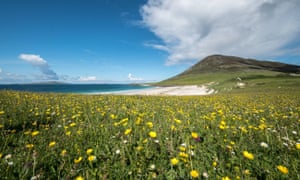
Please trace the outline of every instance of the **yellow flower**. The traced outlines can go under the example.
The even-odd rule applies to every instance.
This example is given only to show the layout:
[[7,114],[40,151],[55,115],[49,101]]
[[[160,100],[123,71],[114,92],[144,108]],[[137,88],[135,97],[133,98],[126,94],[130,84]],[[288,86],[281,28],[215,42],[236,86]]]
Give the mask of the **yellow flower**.
[[230,179],[227,175],[226,177],[222,177],[222,180],[230,180]]
[[3,115],[5,112],[4,111],[0,111],[0,115]]
[[183,123],[182,122],[181,120],[175,118],[174,121],[179,124]]
[[76,122],[75,124],[74,122],[69,125],[71,127],[72,127],[76,126]]
[[284,166],[280,165],[278,165],[277,168],[280,172],[284,174],[288,174],[288,168]]
[[179,149],[181,151],[186,151],[186,148],[182,146],[180,146]]
[[251,160],[255,159],[254,158],[254,155],[253,154],[248,152],[249,151],[243,151],[243,156],[248,159]]
[[74,158],[74,163],[76,163],[76,164],[81,162],[83,158],[80,156],[79,158],[75,159]]
[[194,170],[190,171],[190,176],[193,178],[198,178],[199,176],[199,172],[197,170]]
[[72,135],[71,134],[71,131],[67,131],[65,134],[68,136]]
[[138,151],[140,151],[144,148],[141,146],[140,146],[136,147],[137,152]]
[[88,149],[86,150],[86,154],[89,155],[93,152],[93,149],[89,148],[91,149]]
[[154,127],[153,126],[153,123],[151,122],[147,122],[146,125],[150,128]]
[[217,162],[215,161],[211,164],[215,167],[217,166]]
[[179,156],[183,158],[188,158],[188,154],[184,153],[185,152],[181,152],[180,151]]
[[297,143],[296,145],[296,149],[300,150],[300,143]]
[[91,155],[89,156],[88,157],[88,161],[91,162],[96,160],[96,156],[92,155]]
[[0,128],[3,128],[5,126],[1,124],[0,123]]
[[126,135],[130,134],[132,131],[132,129],[126,129],[124,133]]
[[171,130],[174,130],[172,131],[176,130],[176,127],[174,125],[171,125]]
[[30,134],[33,136],[35,136],[39,134],[39,131],[34,131]]
[[50,142],[48,146],[51,147],[53,147],[56,143],[57,142],[53,141],[51,142]]
[[179,162],[180,161],[176,158],[172,158],[170,161],[172,165],[177,165]]
[[74,179],[77,180],[83,180],[85,179],[81,176],[78,176]]
[[196,139],[197,138],[199,137],[197,133],[193,132],[191,134],[192,138]]
[[149,131],[149,136],[152,138],[156,138],[157,136],[156,132],[152,131],[150,133]]
[[34,147],[34,145],[32,144],[26,144],[26,148],[30,149]]
[[65,148],[64,150],[62,150],[60,154],[61,156],[65,156],[67,152]]
[[247,169],[243,171],[243,174],[248,175],[252,174],[249,172],[251,171]]
[[1,152],[0,154],[0,158],[2,158],[3,154]]

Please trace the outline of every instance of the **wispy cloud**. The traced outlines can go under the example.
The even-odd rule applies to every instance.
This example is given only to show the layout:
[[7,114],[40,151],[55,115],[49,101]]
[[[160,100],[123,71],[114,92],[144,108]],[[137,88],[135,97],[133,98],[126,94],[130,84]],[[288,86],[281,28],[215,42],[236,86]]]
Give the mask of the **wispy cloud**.
[[57,74],[50,68],[46,60],[39,56],[41,55],[29,54],[20,54],[19,57],[20,59],[25,61],[29,63],[35,67],[36,67],[41,71],[42,75],[41,77],[40,75],[40,79],[47,80],[57,80],[59,79]]
[[285,55],[294,50],[299,49],[300,25],[300,15],[299,11],[300,7],[300,0],[238,0],[212,0],[208,1],[204,0],[148,0],[148,3],[141,8],[141,12],[144,25],[149,28],[153,33],[163,41],[163,44],[151,44],[153,48],[163,50],[169,53],[167,64],[174,64],[197,60],[211,54],[224,54],[237,55],[246,57],[269,58],[277,57]]
[[128,75],[128,79],[131,81],[142,81],[143,79],[142,78],[133,76],[130,72]]
[[97,77],[95,76],[88,76],[86,77],[79,77],[78,81],[96,81],[97,79]]
[[23,75],[14,73],[7,72],[4,70],[0,68],[0,82],[3,83],[9,83],[24,82],[29,81],[29,79],[25,76],[27,75]]

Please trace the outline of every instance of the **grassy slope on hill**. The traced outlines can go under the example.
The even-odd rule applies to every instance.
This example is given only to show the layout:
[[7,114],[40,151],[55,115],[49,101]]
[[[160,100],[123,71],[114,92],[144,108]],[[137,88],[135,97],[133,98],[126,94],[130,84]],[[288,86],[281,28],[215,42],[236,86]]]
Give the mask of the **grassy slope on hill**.
[[158,83],[156,85],[162,86],[183,85],[206,85],[220,92],[240,92],[274,90],[292,90],[290,91],[300,90],[300,66],[297,66],[280,63],[252,60],[229,56],[213,55],[215,56],[209,56],[182,73],[176,76]]

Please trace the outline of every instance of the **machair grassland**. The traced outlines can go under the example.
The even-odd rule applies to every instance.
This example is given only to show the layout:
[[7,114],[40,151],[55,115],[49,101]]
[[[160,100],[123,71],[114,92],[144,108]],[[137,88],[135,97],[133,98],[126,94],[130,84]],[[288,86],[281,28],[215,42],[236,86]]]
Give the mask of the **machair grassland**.
[[140,96],[84,95],[18,92],[13,91],[0,91],[0,171],[1,179],[126,179],[218,179],[222,180],[237,179],[300,179],[300,93],[256,93],[182,97]]

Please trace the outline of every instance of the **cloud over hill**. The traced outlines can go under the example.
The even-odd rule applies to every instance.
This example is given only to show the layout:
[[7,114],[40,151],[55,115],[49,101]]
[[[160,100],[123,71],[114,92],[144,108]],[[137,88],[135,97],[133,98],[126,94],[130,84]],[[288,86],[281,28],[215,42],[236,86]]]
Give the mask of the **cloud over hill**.
[[273,58],[288,54],[299,55],[300,49],[300,45],[296,40],[300,35],[300,15],[299,11],[300,7],[300,1],[298,0],[232,0],[212,0],[208,1],[202,0],[149,0],[148,3],[141,8],[141,12],[143,19],[143,23],[158,37],[162,40],[162,44],[151,44],[152,47],[169,52],[167,64],[174,64],[197,60],[211,54],[229,54],[246,57],[261,58]]

